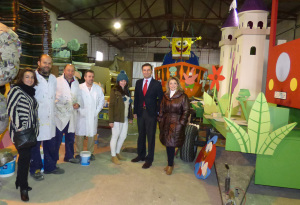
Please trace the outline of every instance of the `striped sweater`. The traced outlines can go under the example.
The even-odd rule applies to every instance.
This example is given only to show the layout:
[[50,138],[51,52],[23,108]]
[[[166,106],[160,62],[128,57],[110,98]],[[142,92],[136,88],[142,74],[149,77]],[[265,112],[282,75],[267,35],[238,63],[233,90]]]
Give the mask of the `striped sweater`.
[[18,86],[15,86],[9,91],[7,101],[7,106],[8,114],[10,117],[10,135],[13,142],[14,131],[18,130],[23,130],[29,128],[34,127],[37,135],[38,136],[39,129],[38,122],[38,104],[36,100],[25,92]]

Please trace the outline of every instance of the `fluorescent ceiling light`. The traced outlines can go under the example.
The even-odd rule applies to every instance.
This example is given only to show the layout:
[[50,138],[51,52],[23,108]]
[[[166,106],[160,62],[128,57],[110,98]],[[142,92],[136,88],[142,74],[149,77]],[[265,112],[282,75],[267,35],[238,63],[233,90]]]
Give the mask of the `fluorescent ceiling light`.
[[119,29],[121,26],[120,21],[119,23],[118,21],[114,23],[114,27],[115,29]]

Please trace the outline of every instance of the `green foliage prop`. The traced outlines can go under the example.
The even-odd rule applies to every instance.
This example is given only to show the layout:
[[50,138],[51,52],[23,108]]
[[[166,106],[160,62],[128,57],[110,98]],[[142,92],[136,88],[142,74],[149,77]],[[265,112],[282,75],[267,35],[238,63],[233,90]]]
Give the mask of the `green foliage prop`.
[[248,89],[240,89],[238,96],[236,99],[239,101],[242,107],[242,110],[244,114],[246,120],[248,121],[248,114],[245,107],[244,102],[245,101],[250,97],[250,93]]
[[65,50],[61,50],[63,51],[58,52],[56,56],[56,57],[65,58],[69,58],[70,56],[70,51]]
[[67,43],[67,47],[72,51],[78,51],[80,47],[80,45],[77,39],[73,39]]
[[61,38],[57,38],[57,40],[56,38],[52,44],[52,48],[55,49],[60,49],[61,47],[61,46],[65,44],[65,41]]
[[206,114],[210,114],[215,113],[218,111],[217,106],[213,99],[210,95],[205,92],[203,93],[204,105],[204,111]]
[[270,134],[270,117],[269,108],[265,97],[263,93],[260,93],[257,98],[250,112],[248,123],[248,134],[244,129],[234,122],[228,118],[224,118],[229,128],[238,142],[239,143],[241,152],[268,155],[273,155],[275,150],[278,145],[287,134],[295,127],[297,123],[289,124],[278,129],[274,131]]
[[228,94],[224,94],[220,99],[218,103],[219,104],[219,108],[223,111],[221,113],[225,114],[227,109],[229,106],[229,96]]

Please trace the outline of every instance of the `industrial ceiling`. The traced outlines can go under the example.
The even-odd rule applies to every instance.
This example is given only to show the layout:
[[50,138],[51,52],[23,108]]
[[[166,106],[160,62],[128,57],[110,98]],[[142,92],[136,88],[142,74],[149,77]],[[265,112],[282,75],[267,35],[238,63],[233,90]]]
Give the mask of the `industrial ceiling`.
[[[220,28],[226,19],[229,13],[229,7],[233,0],[44,0],[45,7],[53,11],[57,14],[57,21],[64,21],[68,20],[88,31],[93,36],[99,36],[110,45],[115,47],[121,50],[135,46],[140,46],[155,41],[155,45],[158,45],[162,36],[173,37],[196,37],[201,36],[202,40],[196,42],[196,46],[200,48],[218,48],[218,44],[221,34]],[[279,5],[278,20],[288,20],[295,21],[300,9],[300,1],[296,0],[279,0]],[[262,0],[269,11],[271,12],[272,0]],[[122,25],[121,29],[117,30],[112,26],[115,21],[120,21]],[[238,11],[246,0],[237,0],[237,9]]]

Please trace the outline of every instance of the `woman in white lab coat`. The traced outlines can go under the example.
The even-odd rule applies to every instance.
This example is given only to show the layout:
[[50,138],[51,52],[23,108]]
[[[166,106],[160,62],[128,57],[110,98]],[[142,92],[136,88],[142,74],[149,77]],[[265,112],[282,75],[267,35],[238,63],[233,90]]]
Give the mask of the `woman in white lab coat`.
[[82,103],[81,107],[77,110],[79,111],[77,118],[77,123],[75,135],[75,141],[76,147],[75,158],[79,158],[79,154],[83,149],[83,140],[85,135],[88,139],[88,145],[87,150],[92,153],[90,160],[95,160],[95,156],[93,155],[94,149],[94,137],[97,133],[98,121],[98,113],[102,110],[104,103],[104,95],[102,90],[100,86],[94,83],[93,84],[94,78],[94,72],[91,70],[87,70],[84,76],[85,82],[79,85],[81,91]]

